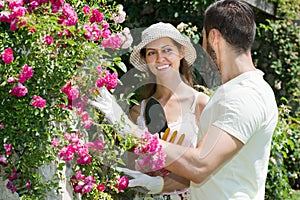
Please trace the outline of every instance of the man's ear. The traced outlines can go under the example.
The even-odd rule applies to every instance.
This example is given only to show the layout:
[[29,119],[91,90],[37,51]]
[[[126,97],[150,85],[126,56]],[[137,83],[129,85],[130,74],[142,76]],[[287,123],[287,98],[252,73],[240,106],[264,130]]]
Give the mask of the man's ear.
[[221,35],[221,33],[216,29],[211,29],[208,35],[208,40],[213,48],[216,48],[220,41]]

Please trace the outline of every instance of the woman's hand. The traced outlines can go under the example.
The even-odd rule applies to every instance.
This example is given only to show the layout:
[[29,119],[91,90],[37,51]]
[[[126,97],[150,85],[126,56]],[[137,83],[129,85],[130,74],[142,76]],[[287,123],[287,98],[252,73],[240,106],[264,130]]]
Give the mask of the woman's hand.
[[125,136],[127,134],[132,134],[136,137],[140,137],[142,132],[143,131],[138,128],[138,126],[133,123],[124,112],[117,102],[113,95],[110,94],[108,90],[104,87],[103,87],[99,89],[99,93],[100,93],[96,98],[95,100],[89,100],[88,103],[97,109],[102,113],[104,114],[106,119],[108,120],[110,124],[118,124],[120,128],[119,132],[121,133],[121,136]]

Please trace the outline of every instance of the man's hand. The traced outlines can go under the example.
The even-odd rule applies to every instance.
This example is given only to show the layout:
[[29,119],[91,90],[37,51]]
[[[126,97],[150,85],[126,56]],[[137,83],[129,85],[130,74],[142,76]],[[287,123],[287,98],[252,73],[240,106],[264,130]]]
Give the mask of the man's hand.
[[127,168],[123,168],[117,167],[117,171],[123,172],[125,174],[130,178],[128,187],[143,187],[141,188],[145,191],[146,190],[148,194],[159,194],[163,190],[164,182],[163,178],[159,176],[155,176],[153,177],[142,173],[138,171],[131,170]]
[[123,136],[129,133],[133,134],[133,136],[138,137],[140,137],[138,129],[138,126],[133,123],[124,112],[117,102],[115,98],[109,92],[105,87],[103,87],[99,89],[100,94],[96,97],[95,101],[91,100],[88,101],[89,104],[96,108],[102,113],[104,114],[106,119],[112,124],[119,124],[120,128],[120,132]]

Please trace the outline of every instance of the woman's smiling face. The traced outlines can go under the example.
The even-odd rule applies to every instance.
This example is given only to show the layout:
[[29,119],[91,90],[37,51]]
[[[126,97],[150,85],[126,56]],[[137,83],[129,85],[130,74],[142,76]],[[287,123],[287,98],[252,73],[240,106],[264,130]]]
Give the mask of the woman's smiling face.
[[179,71],[180,64],[180,60],[184,57],[183,52],[183,47],[179,47],[175,44],[173,40],[167,37],[164,37],[151,42],[146,46],[145,59],[146,62],[149,67],[150,71],[156,76],[160,74],[164,73],[170,70],[170,69],[174,70]]

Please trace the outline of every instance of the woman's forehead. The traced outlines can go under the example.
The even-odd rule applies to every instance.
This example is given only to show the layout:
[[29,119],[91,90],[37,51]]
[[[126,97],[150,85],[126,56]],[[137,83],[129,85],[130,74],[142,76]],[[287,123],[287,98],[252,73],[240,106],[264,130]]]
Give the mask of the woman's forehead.
[[166,46],[174,46],[174,43],[172,39],[167,37],[163,37],[153,41],[146,45],[146,49],[157,49],[164,48]]

